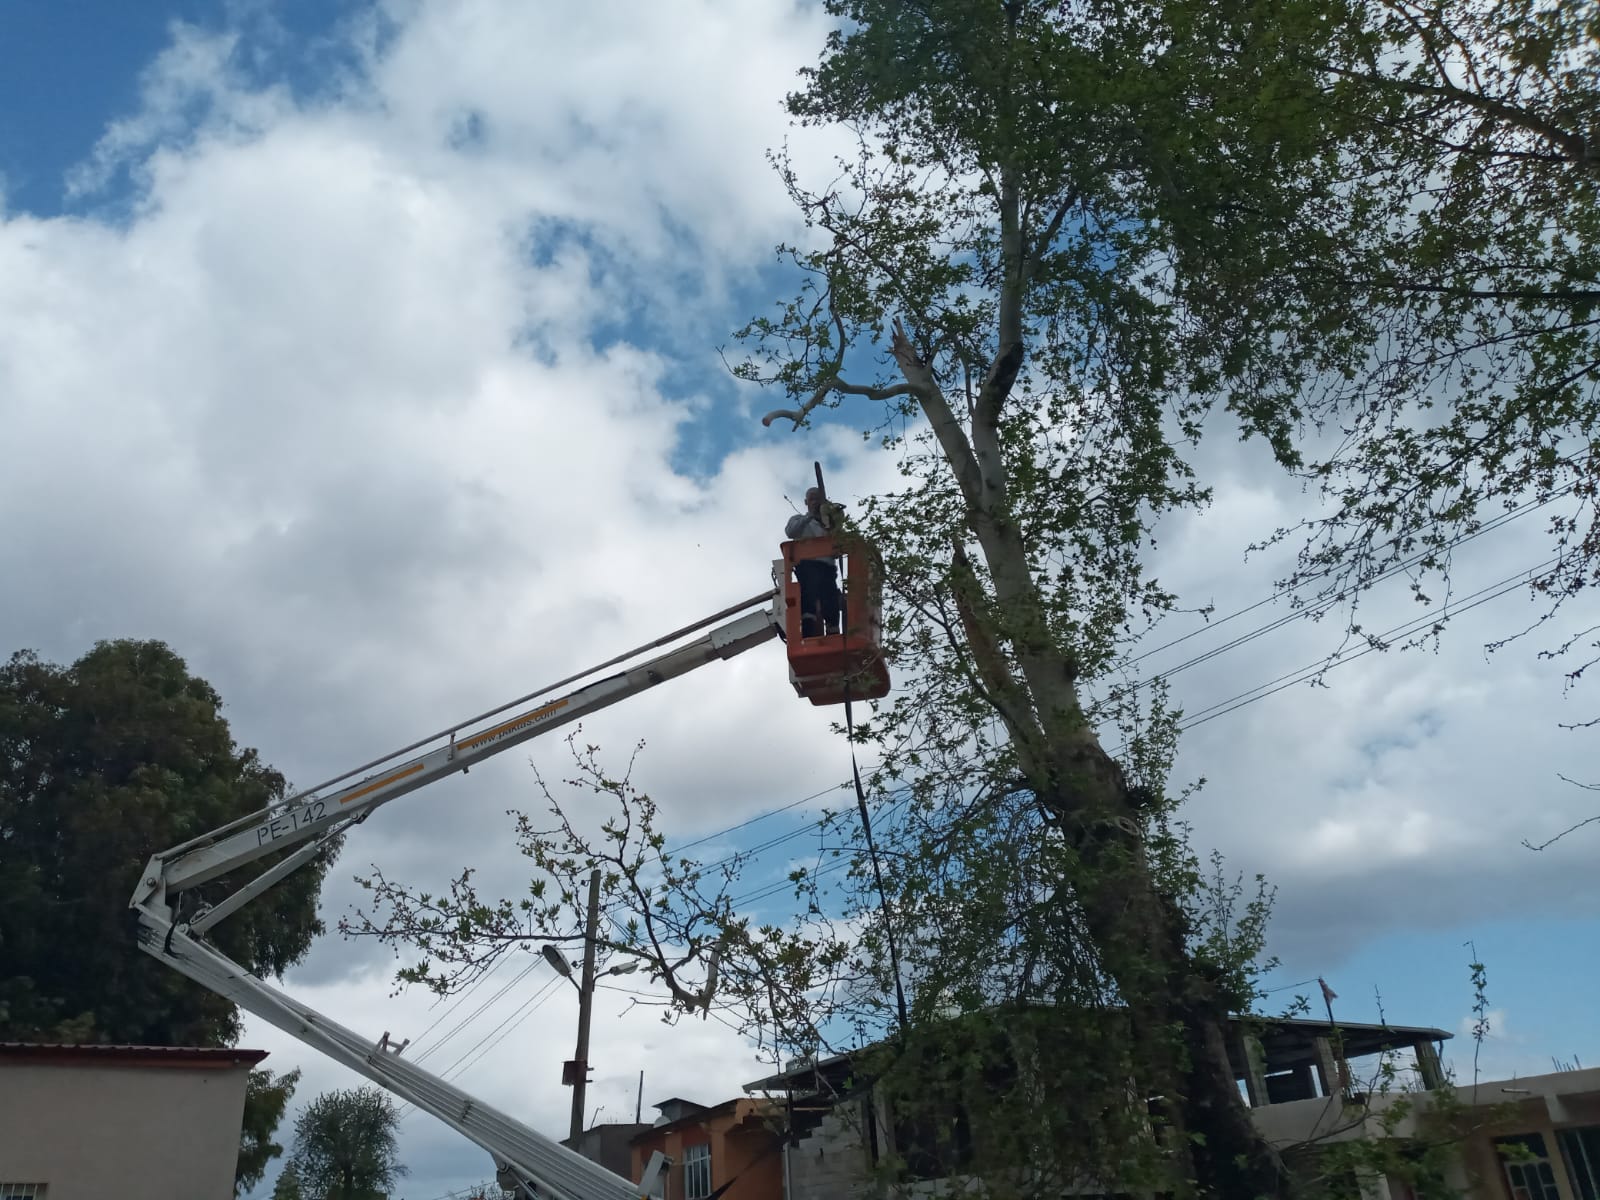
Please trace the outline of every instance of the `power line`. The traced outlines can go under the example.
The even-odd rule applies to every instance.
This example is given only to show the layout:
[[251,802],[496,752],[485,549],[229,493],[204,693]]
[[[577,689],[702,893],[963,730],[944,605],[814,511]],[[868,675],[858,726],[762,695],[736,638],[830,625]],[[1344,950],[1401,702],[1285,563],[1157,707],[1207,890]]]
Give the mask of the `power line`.
[[1288,984],[1278,986],[1264,990],[1263,994],[1273,994],[1283,991],[1305,986],[1317,982],[1317,978],[1313,978]]
[[[1267,698],[1295,684],[1356,660],[1380,648],[1377,643],[1412,634],[1438,622],[1442,615],[1431,612],[1397,625],[1381,634],[1357,652],[1330,661],[1326,658],[1202,709],[1195,719],[1180,722],[1179,729],[1193,728]],[[1551,559],[1523,570],[1468,595],[1450,607],[1446,617],[1467,612],[1520,588],[1529,578],[1558,560]],[[732,900],[731,905],[740,906],[757,902],[796,884],[794,880],[784,879]],[[835,859],[811,872],[807,878],[813,881],[847,866],[851,859],[841,853]],[[657,994],[640,992],[611,985],[598,985],[619,993],[657,999]],[[1268,990],[1274,992],[1302,985],[1303,981]]]
[[444,1045],[530,974],[542,960],[536,957],[514,977],[434,1043],[427,1047],[415,1060],[419,1063]]
[[[501,997],[530,973],[540,962],[536,959],[522,971],[453,1027],[441,1038],[417,1056],[414,1061],[421,1062],[474,1022],[491,1006]],[[820,826],[822,822],[816,822],[779,836],[748,850],[742,851],[728,857],[716,864],[709,864],[713,867],[743,855],[757,853],[797,837],[811,832]],[[739,905],[756,901],[777,893],[789,885],[790,881],[784,879],[773,885],[769,885],[748,896],[735,899],[732,903]],[[829,788],[788,804],[763,816],[772,816],[812,800],[816,799],[830,791],[836,790],[843,785],[836,785]],[[848,859],[842,857],[820,868],[812,873],[813,878],[831,873],[848,864]],[[642,997],[657,998],[657,994],[632,991],[620,988],[613,985],[600,984],[596,985],[605,989]],[[466,1051],[450,1068],[446,1068],[446,1072],[441,1072],[441,1076],[461,1065],[463,1059],[470,1055],[483,1044],[484,1038]],[[487,1034],[485,1038],[493,1037],[494,1033],[501,1028],[516,1015],[519,1010],[513,1010],[513,1013]],[[507,1036],[527,1014],[525,1014],[511,1024],[501,1036]],[[414,1041],[419,1041],[433,1028],[438,1025],[443,1016],[440,1017]],[[719,833],[706,836],[702,841],[708,841],[713,838],[723,836]],[[752,823],[763,818],[759,817],[743,823],[735,829]],[[534,1000],[544,993],[550,985],[546,984],[546,988],[535,994]],[[465,1070],[479,1059],[475,1058],[461,1069]],[[481,977],[471,986],[475,986],[485,977]],[[896,807],[902,806],[906,802],[902,800]],[[492,1045],[484,1049],[485,1054]],[[686,849],[687,845],[678,849]],[[482,1057],[481,1053],[478,1058]]]
[[412,1041],[419,1044],[435,1028],[454,1011],[474,992],[509,961],[509,956],[502,956],[450,1002],[439,1016]]
[[1452,616],[1459,615],[1521,588],[1529,578],[1557,561],[1552,559],[1524,570],[1466,596],[1444,614],[1432,613],[1402,623],[1379,635],[1358,651],[1330,660],[1326,658],[1207,707],[1191,718],[1180,722],[1178,728],[1186,730],[1220,717],[1320,674],[1358,659],[1381,648],[1378,643],[1409,636]]
[[[549,981],[470,1049],[450,1067],[442,1077],[452,1078],[451,1072],[459,1074],[472,1066],[503,1040],[546,1001],[560,980],[560,976],[553,976]],[[468,1061],[466,1056],[473,1055],[481,1047],[481,1051]]]
[[[678,854],[803,805],[842,788],[845,784],[839,783],[806,796],[727,828],[674,848],[667,856]],[[743,857],[757,854],[807,834],[820,826],[821,821],[810,823],[752,847],[741,850],[706,865],[703,869],[712,870]],[[537,964],[537,959],[448,1032],[416,1059],[420,1061],[473,1021],[486,1009],[524,978]],[[464,990],[444,1013],[440,1014],[412,1043],[419,1043],[452,1012],[459,1007],[461,1002],[509,959],[503,958]]]
[[[1326,658],[1202,709],[1196,719],[1180,722],[1179,729],[1188,729],[1229,714],[1305,680],[1356,660],[1380,648],[1376,643],[1370,642],[1360,650],[1329,662]],[[1448,616],[1467,612],[1524,586],[1528,578],[1557,561],[1552,559],[1523,570],[1468,595],[1451,607]],[[1376,641],[1381,642],[1418,632],[1439,620],[1441,615],[1430,611],[1427,615],[1406,621],[1379,635]],[[795,885],[796,881],[785,879],[731,901],[736,907],[754,903]],[[847,866],[851,859],[841,856],[810,873],[808,878],[813,881]],[[1268,994],[1301,986],[1309,980],[1268,989]],[[647,996],[651,993],[628,992],[633,995]]]
[[[1413,568],[1432,555],[1454,549],[1506,525],[1573,492],[1571,484],[1538,501],[1528,501],[1443,544],[1439,549],[1421,552],[1386,568],[1359,589],[1363,591]],[[1353,589],[1283,615],[1157,674],[1164,679],[1203,663],[1298,620],[1323,613],[1353,593]],[[1131,657],[1128,664],[1140,662],[1158,653],[1216,629],[1225,624],[1283,598],[1291,589],[1279,588],[1270,595],[1174,639]],[[844,787],[843,782],[673,849],[675,855],[778,815]],[[824,824],[826,817],[757,846],[741,850],[705,866],[711,870],[797,838]],[[1331,567],[1308,578],[1314,580],[1332,573]]]
[[[437,1073],[439,1078],[447,1080],[469,1067],[496,1045],[542,1004],[562,977],[553,975],[550,979],[448,1067]],[[402,1119],[415,1110],[416,1105],[405,1105],[398,1115]],[[468,1061],[466,1060],[484,1046],[482,1053]],[[464,1021],[454,1032],[458,1032],[468,1023]],[[485,1048],[486,1041],[491,1043]]]
[[[1359,650],[1330,661],[1324,658],[1210,705],[1179,723],[1179,730],[1188,730],[1267,698],[1292,686],[1360,658],[1380,648],[1374,641]],[[1468,595],[1448,606],[1448,613],[1440,614],[1430,609],[1427,614],[1404,622],[1377,636],[1376,642],[1384,642],[1419,632],[1445,617],[1462,614],[1524,586],[1528,578],[1557,561],[1552,559],[1519,572]],[[731,903],[740,906],[756,903],[795,885],[795,881],[784,879],[734,899]],[[814,880],[849,865],[849,858],[842,856],[812,872],[808,878]]]
[[508,1033],[528,1015],[542,1005],[560,982],[561,976],[553,976],[524,1001],[453,1063],[441,1073],[441,1077],[447,1077],[461,1066],[464,1060],[493,1038],[496,1045],[501,1038],[494,1037],[502,1029]]
[[676,846],[670,853],[674,855],[722,837],[820,798],[830,792],[843,789],[845,785],[842,781],[809,795],[788,803],[778,808],[757,815],[745,821],[687,843]]
[[[1235,711],[1371,652],[1379,647],[1371,642],[1359,651],[1330,661],[1324,658],[1200,710],[1179,724],[1180,729],[1188,730]],[[1571,493],[1570,485],[1539,501],[1530,501],[1453,539],[1440,548],[1412,556],[1378,573],[1361,591],[1410,569],[1431,555],[1463,545]],[[1161,673],[1163,678],[1208,661],[1303,617],[1326,611],[1351,593],[1345,591],[1315,605],[1290,612]],[[797,808],[843,787],[841,782],[676,847],[670,853],[679,854]],[[1514,590],[1548,561],[1471,594],[1450,608],[1454,614],[1463,613]],[[1282,598],[1288,590],[1276,589],[1273,594],[1180,637],[1146,651],[1129,660],[1136,663]],[[706,865],[709,870],[771,849],[817,830],[827,822],[825,817]],[[537,959],[418,1058],[423,1059],[481,1016],[485,1010],[532,971]],[[784,879],[756,889],[730,902],[739,906],[760,902],[794,885],[794,880]],[[1430,615],[1408,621],[1379,636],[1380,642],[1419,631],[1439,618]],[[810,873],[811,881],[848,866],[849,858],[842,856]],[[499,965],[463,992],[462,997],[428,1027],[423,1036],[433,1029]],[[466,1055],[484,1043],[481,1039]],[[1310,578],[1331,574],[1331,569]]]
[[[1214,651],[1209,652],[1161,674],[1170,675],[1280,626],[1299,617],[1326,610],[1357,591],[1363,591],[1421,564],[1432,556],[1454,549],[1508,524],[1571,493],[1576,485],[1567,485],[1541,500],[1526,502],[1447,542],[1441,547],[1420,552],[1390,566],[1359,587],[1345,590],[1322,602],[1290,613]],[[1281,586],[1264,598],[1187,633],[1132,657],[1127,661],[1131,665],[1217,628],[1233,620],[1290,595],[1295,589]],[[1306,583],[1332,575],[1334,568],[1329,567],[1308,577]]]

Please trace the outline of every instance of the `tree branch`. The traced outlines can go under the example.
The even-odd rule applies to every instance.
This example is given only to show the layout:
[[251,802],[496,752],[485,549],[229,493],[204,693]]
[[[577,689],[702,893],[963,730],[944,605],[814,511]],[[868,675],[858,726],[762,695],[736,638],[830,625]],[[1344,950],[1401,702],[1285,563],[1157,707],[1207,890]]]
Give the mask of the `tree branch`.
[[1059,233],[1066,217],[1077,204],[1078,200],[1077,193],[1068,195],[1057,208],[1036,241],[1034,246],[1027,254],[1023,275],[1024,283],[1031,283],[1043,255]]
[[[1021,368],[1023,353],[1022,328],[1022,305],[1027,273],[1024,260],[1017,185],[1011,171],[1003,168],[1001,174],[1000,209],[1001,243],[1001,275],[997,321],[997,353],[980,388],[973,420],[974,445],[981,463],[985,456],[985,448],[977,442],[979,430],[997,427],[1000,411]],[[991,471],[985,470],[985,483],[991,483]]]
[[1484,299],[1565,302],[1589,302],[1600,301],[1600,290],[1564,288],[1541,289],[1531,288],[1506,288],[1480,289],[1442,284],[1432,284],[1394,279],[1378,279],[1370,280],[1346,279],[1345,282],[1380,290],[1440,294],[1463,299]]
[[1316,65],[1332,74],[1377,87],[1390,87],[1412,95],[1437,98],[1468,107],[1498,118],[1508,124],[1535,134],[1564,151],[1570,161],[1582,166],[1594,166],[1587,140],[1583,136],[1562,129],[1541,117],[1509,102],[1460,88],[1452,84],[1426,84],[1418,81],[1371,75],[1342,68],[1330,63],[1324,62]]
[[[1525,838],[1521,844],[1530,850],[1541,851],[1579,829],[1593,823],[1600,822],[1600,814],[1596,814],[1569,827],[1542,843],[1535,845]],[[1571,779],[1563,774],[1558,773],[1558,778],[1574,786],[1592,791],[1600,791],[1600,784],[1585,783]]]
[[917,397],[968,505],[975,508],[982,503],[982,475],[971,445],[958,419],[937,383],[931,368],[917,353],[900,319],[896,318],[893,325],[891,352],[906,379],[909,391]]
[[883,387],[853,384],[834,376],[817,387],[810,398],[797,409],[781,409],[772,411],[763,416],[762,424],[769,427],[775,420],[786,419],[792,421],[795,428],[799,428],[811,411],[822,404],[830,394],[835,392],[847,395],[861,396],[871,400],[881,401],[917,393],[915,386],[909,383],[902,383]]
[[1015,742],[1033,770],[1039,769],[1034,749],[1039,735],[1038,727],[1026,718],[1028,707],[1027,698],[1005,659],[1003,652],[977,614],[973,602],[978,590],[977,577],[959,539],[952,549],[953,576],[951,592],[965,633],[976,673],[983,682],[989,701],[1000,715]]

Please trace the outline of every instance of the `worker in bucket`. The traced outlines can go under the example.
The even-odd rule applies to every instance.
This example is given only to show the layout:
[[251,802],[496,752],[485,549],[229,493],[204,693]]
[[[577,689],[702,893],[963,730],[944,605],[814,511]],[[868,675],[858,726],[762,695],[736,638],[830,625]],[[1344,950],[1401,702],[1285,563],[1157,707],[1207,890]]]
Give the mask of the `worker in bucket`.
[[[811,637],[839,633],[842,604],[835,559],[805,559],[794,565],[800,589],[802,621],[801,637]],[[840,506],[827,501],[821,489],[813,486],[805,493],[806,511],[789,517],[785,533],[790,541],[833,535],[842,525],[843,511]]]

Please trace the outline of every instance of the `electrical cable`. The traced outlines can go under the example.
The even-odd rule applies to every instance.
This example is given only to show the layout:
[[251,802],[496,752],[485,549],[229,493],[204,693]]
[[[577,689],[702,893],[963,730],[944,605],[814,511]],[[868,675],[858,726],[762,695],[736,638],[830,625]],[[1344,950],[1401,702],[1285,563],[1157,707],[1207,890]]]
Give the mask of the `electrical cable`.
[[[1284,626],[1294,620],[1326,610],[1327,605],[1307,607],[1275,619],[1246,633],[1219,647],[1158,673],[1164,678],[1199,664]],[[1472,531],[1450,541],[1434,553],[1460,546],[1532,512],[1571,492],[1570,485],[1539,501],[1530,501],[1495,518]],[[1196,630],[1135,656],[1130,662],[1142,661],[1160,651],[1203,634],[1225,623],[1273,602],[1286,594],[1282,589],[1261,600],[1237,610]],[[1417,564],[1426,555],[1418,555],[1394,566],[1373,579],[1368,586],[1381,582]],[[774,840],[773,844],[779,844],[804,834],[821,825],[824,821],[818,821]],[[754,824],[768,815],[777,815],[805,801],[798,801],[746,821],[738,829]],[[747,851],[740,851],[708,866],[713,867],[724,865],[743,855],[747,855],[770,847],[765,845]],[[1266,687],[1287,677],[1281,677],[1261,686]],[[1338,602],[1339,597],[1335,597],[1329,604]],[[1188,722],[1179,728],[1190,727]]]
[[830,792],[842,789],[846,785],[838,783],[764,813],[759,814],[747,820],[689,842],[674,847],[670,854],[675,855],[717,839],[825,796]]
[[1273,994],[1283,991],[1305,986],[1317,982],[1316,978],[1309,979],[1288,984],[1278,986],[1264,990],[1263,994]]
[[[1179,729],[1189,729],[1236,711],[1321,673],[1366,655],[1378,647],[1370,643],[1358,651],[1331,661],[1323,659],[1204,708],[1179,723]],[[1325,610],[1345,596],[1341,593],[1330,600],[1287,614],[1163,672],[1163,677],[1203,663],[1301,617]],[[834,785],[675,848],[674,853],[680,853],[754,825],[827,795],[844,785]],[[1528,502],[1446,543],[1438,552],[1463,545],[1548,504],[1574,490],[1569,486],[1539,501]],[[1452,614],[1461,614],[1508,593],[1549,562],[1529,569],[1469,595],[1451,607]],[[1143,652],[1128,661],[1136,663],[1282,598],[1287,592],[1281,588],[1269,596],[1173,640]],[[826,823],[826,817],[746,849],[737,851],[708,866],[714,867],[770,849],[811,832]],[[461,1022],[452,1031],[419,1056],[418,1062],[478,1018],[486,1008],[529,973],[531,965]],[[741,906],[762,901],[793,885],[786,879],[761,887],[731,902]],[[1432,615],[1401,623],[1378,637],[1383,640],[1419,631],[1438,618]],[[1369,587],[1417,565],[1427,555],[1418,555],[1387,568],[1365,586]],[[810,873],[812,881],[849,865],[843,857]],[[467,992],[423,1032],[423,1037],[440,1023],[466,996]],[[854,780],[858,789],[858,805],[865,804],[852,749]],[[847,698],[847,732],[854,731]],[[872,853],[870,823],[864,826]],[[474,983],[468,992],[479,986],[491,971]],[[467,1056],[483,1044],[483,1039],[467,1052]]]
[[542,960],[536,957],[516,975],[490,997],[417,1056],[414,1060],[420,1063],[447,1043],[530,974]]
[[[1158,673],[1164,679],[1280,628],[1297,619],[1326,611],[1326,606],[1312,605],[1274,619],[1224,644]],[[1188,633],[1138,654],[1127,660],[1130,664],[1140,662],[1164,650],[1203,635],[1235,619],[1283,598],[1289,590],[1279,589],[1266,597],[1207,623]],[[1505,525],[1570,493],[1573,489],[1569,486],[1540,501],[1529,501],[1448,542],[1432,554],[1454,549]],[[849,785],[841,783],[674,848],[670,853],[677,854],[779,815]],[[736,852],[705,866],[712,869],[800,836],[821,825],[825,818],[758,846]],[[1416,565],[1428,555],[1420,554],[1392,566],[1373,578],[1362,591]],[[1332,572],[1324,571],[1309,578],[1315,579]],[[1328,603],[1337,603],[1343,593]]]
[[[1200,710],[1196,719],[1180,722],[1179,729],[1188,729],[1229,714],[1279,692],[1296,683],[1346,664],[1378,649],[1377,645],[1370,642],[1359,651],[1333,660],[1323,659]],[[1524,586],[1528,578],[1557,561],[1552,559],[1523,570],[1467,595],[1451,606],[1450,615],[1460,615]],[[1429,613],[1402,623],[1377,636],[1380,642],[1417,632],[1439,620],[1439,614]],[[730,901],[737,907],[755,903],[791,886],[793,881],[786,879]],[[812,881],[848,865],[849,859],[841,857],[809,874]],[[1269,990],[1275,992],[1303,985],[1298,983]],[[877,883],[882,901],[882,881],[879,875]],[[624,991],[614,987],[609,990]]]
[[[1325,672],[1358,659],[1381,648],[1379,643],[1421,632],[1441,619],[1441,614],[1434,613],[1404,622],[1381,634],[1359,650],[1330,661],[1326,658],[1207,707],[1188,719],[1179,722],[1178,728],[1186,730],[1208,722]],[[1443,615],[1444,619],[1462,614],[1525,586],[1531,576],[1558,561],[1553,558],[1465,596]]]
[[[1359,588],[1339,593],[1325,604],[1321,611],[1346,597],[1354,590],[1366,591],[1375,585],[1420,564],[1431,556],[1454,549],[1502,527],[1571,493],[1576,485],[1567,485],[1541,500],[1525,502],[1452,539],[1439,548],[1420,552],[1385,569]],[[1217,628],[1237,618],[1292,594],[1293,588],[1280,587],[1264,598],[1215,620],[1207,622],[1195,630],[1131,657],[1127,661],[1131,665]],[[1245,641],[1276,628],[1287,621],[1320,609],[1317,604],[1290,614],[1254,631]],[[1334,568],[1330,567],[1307,576],[1306,583],[1332,575]],[[1186,668],[1191,662],[1161,673],[1164,677]],[[1213,655],[1202,655],[1198,662]]]
[[[1267,698],[1287,688],[1371,653],[1379,647],[1370,643],[1360,650],[1330,661],[1324,658],[1210,705],[1178,723],[1180,731],[1193,728]],[[1505,595],[1523,585],[1529,577],[1556,560],[1547,560],[1467,595],[1450,606],[1450,615],[1458,615]],[[1380,642],[1417,632],[1438,621],[1441,615],[1431,611],[1427,614],[1404,622],[1377,636]],[[786,879],[763,887],[731,901],[736,907],[754,904],[794,885]],[[841,858],[812,872],[809,878],[813,880],[848,865],[848,859]],[[1124,751],[1125,745],[1113,753]]]
[[[556,977],[536,993],[509,1017],[487,1035],[466,1054],[472,1054],[480,1045],[484,1048],[468,1061],[459,1060],[449,1070],[454,1073],[450,1078],[463,1073],[488,1053],[547,1001],[560,978]],[[504,1031],[494,1036],[502,1027]]]
[[[471,1056],[492,1037],[496,1041],[485,1049],[484,1054],[502,1039],[524,1019],[539,1007],[561,978],[559,975],[551,978],[482,1038],[465,1052],[450,1066],[437,1073],[440,1078],[448,1081],[452,1076],[452,1072],[459,1074],[458,1067],[463,1071],[481,1058],[481,1053],[469,1063],[465,1061]],[[416,1109],[416,1105],[406,1105],[398,1112],[398,1118],[403,1119]],[[499,1032],[501,1037],[494,1037]]]
[[[455,996],[438,1017],[416,1037],[412,1039],[412,1044],[418,1044],[468,998],[502,968],[510,960],[510,956],[501,956],[491,967]],[[435,1003],[443,1003],[443,997]]]
[[[880,910],[884,924],[884,934],[889,953],[894,982],[901,1037],[905,1037],[910,1029],[908,1011],[903,984],[898,942],[893,925],[864,788],[861,781],[853,737],[853,723],[849,676],[845,680],[844,703],[847,741],[850,751],[853,781],[858,804],[858,809],[880,902]],[[842,628],[848,634],[847,615]]]

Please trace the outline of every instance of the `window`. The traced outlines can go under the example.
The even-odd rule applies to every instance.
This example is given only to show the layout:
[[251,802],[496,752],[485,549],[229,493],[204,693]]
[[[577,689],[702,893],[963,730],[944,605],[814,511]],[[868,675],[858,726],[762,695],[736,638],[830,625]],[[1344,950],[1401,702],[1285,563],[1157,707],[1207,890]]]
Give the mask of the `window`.
[[1535,1133],[1498,1139],[1495,1144],[1501,1158],[1511,1200],[1561,1200],[1543,1135]]
[[685,1146],[683,1160],[684,1200],[699,1200],[710,1195],[712,1190],[711,1175],[710,1148],[708,1144]]
[[1557,1136],[1575,1194],[1581,1200],[1600,1200],[1600,1125],[1582,1128],[1561,1130]]
[[46,1185],[42,1183],[0,1183],[0,1200],[45,1200],[46,1194]]

